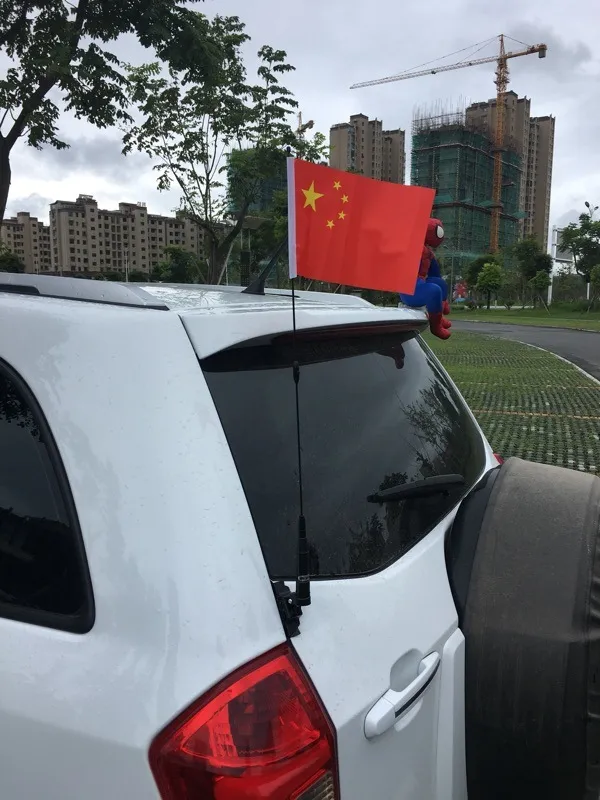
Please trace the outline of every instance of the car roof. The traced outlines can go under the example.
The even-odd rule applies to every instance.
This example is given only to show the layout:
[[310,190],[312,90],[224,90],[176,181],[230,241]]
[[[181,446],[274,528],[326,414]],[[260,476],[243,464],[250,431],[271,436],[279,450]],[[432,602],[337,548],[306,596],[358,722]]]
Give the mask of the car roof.
[[[189,311],[214,313],[218,311],[228,312],[245,311],[257,311],[289,308],[292,300],[292,290],[266,288],[264,294],[251,294],[243,291],[243,287],[236,286],[185,285],[177,284],[144,284],[139,286],[145,292],[172,310],[178,312],[185,312]],[[374,307],[370,303],[359,296],[343,294],[307,291],[295,291],[297,307],[306,307],[325,306],[331,308],[339,306],[351,306]]]
[[[213,286],[209,285],[148,283],[138,284],[47,275],[12,273],[1,273],[0,278],[0,293],[22,294],[101,304],[174,311],[179,314],[253,313],[289,309],[292,303],[292,290],[266,288],[264,294],[246,293],[241,286]],[[339,310],[352,308],[375,309],[373,305],[356,294],[331,293],[299,290],[295,293],[297,309]],[[415,312],[408,309],[395,309],[394,318],[415,319]]]

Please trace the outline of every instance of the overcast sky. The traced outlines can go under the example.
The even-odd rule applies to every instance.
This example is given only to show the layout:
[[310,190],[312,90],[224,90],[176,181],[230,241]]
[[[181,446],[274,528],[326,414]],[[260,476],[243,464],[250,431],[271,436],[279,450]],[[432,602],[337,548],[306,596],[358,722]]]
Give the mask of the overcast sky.
[[[351,113],[361,112],[383,120],[385,128],[404,128],[409,132],[415,108],[432,106],[440,101],[453,108],[494,96],[494,63],[351,92],[350,84],[401,72],[484,41],[502,32],[525,44],[547,43],[547,59],[528,56],[510,61],[510,89],[531,98],[531,113],[536,116],[553,114],[556,118],[551,224],[563,224],[576,218],[586,200],[600,206],[600,55],[597,44],[600,27],[600,2],[593,0],[576,3],[560,0],[500,0],[496,3],[479,0],[434,0],[412,4],[389,0],[309,0],[280,4],[273,0],[207,0],[198,9],[209,15],[239,15],[252,38],[246,50],[249,71],[255,66],[254,53],[263,43],[286,50],[297,71],[285,80],[298,99],[305,120],[314,119],[317,129],[327,134],[331,124],[347,120]],[[93,194],[103,207],[114,208],[121,201],[145,201],[151,213],[169,213],[178,203],[177,194],[158,193],[150,162],[143,156],[121,157],[117,131],[99,131],[83,122],[63,117],[60,131],[72,148],[60,153],[48,147],[39,153],[20,145],[13,155],[13,178],[7,213],[26,209],[47,219],[49,201],[74,199],[78,193]],[[134,41],[121,41],[113,48],[118,55],[131,61],[151,60]],[[494,43],[482,49],[476,56],[494,55]],[[520,44],[508,41],[508,49],[520,49]],[[449,64],[465,56],[458,54],[446,60]]]

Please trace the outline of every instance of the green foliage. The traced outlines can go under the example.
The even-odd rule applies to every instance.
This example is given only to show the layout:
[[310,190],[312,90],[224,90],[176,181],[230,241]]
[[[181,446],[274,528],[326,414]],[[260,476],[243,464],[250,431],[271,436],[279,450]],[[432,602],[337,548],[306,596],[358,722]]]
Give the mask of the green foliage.
[[504,271],[502,285],[499,291],[499,300],[509,311],[518,301],[522,287],[522,282],[519,273],[512,269],[508,269]]
[[148,273],[141,270],[130,270],[128,276],[129,282],[138,283],[143,283],[148,282],[150,277]]
[[549,274],[544,270],[539,270],[528,282],[531,287],[540,295],[546,290],[547,290],[551,282]]
[[533,278],[538,270],[537,263],[537,259],[542,254],[542,250],[537,240],[532,237],[527,237],[513,245],[512,249],[512,253],[516,259],[519,270],[524,281],[528,281]]
[[169,246],[165,248],[165,260],[159,263],[152,274],[152,280],[168,283],[180,283],[184,284],[197,283],[202,279],[202,266],[198,257],[193,253],[191,253],[178,246]]
[[277,190],[274,194],[270,209],[261,215],[265,219],[258,229],[252,233],[252,251],[254,265],[270,256],[276,249],[280,242],[286,238],[288,221],[287,212],[287,192]]
[[594,267],[600,264],[600,221],[594,221],[590,213],[582,213],[579,218],[579,222],[568,225],[562,232],[560,244],[561,248],[570,252],[573,256],[575,269],[580,275],[589,278]]
[[536,270],[536,274],[541,271],[546,273],[547,275],[551,275],[554,264],[554,261],[551,255],[545,252],[541,252],[535,257],[534,264]]
[[0,272],[21,273],[25,271],[25,265],[17,254],[13,253],[6,245],[0,243]]
[[479,273],[476,286],[478,290],[484,292],[487,296],[487,308],[490,309],[491,299],[491,294],[498,291],[501,287],[503,282],[503,275],[502,268],[496,263],[490,262],[483,265]]
[[[166,190],[175,185],[181,192],[181,208],[203,228],[207,236],[209,268],[207,278],[210,283],[220,283],[233,245],[241,230],[250,206],[257,196],[261,181],[273,177],[281,168],[281,158],[287,147],[303,158],[321,160],[325,151],[323,138],[320,134],[308,141],[297,134],[288,120],[297,104],[290,91],[279,83],[280,77],[294,70],[286,61],[286,52],[264,46],[259,51],[258,83],[248,83],[241,50],[249,38],[239,17],[216,17],[210,22],[212,39],[217,42],[223,55],[219,69],[211,81],[188,81],[184,72],[172,67],[164,75],[158,62],[129,69],[130,98],[141,114],[143,121],[128,128],[124,137],[124,152],[143,151],[156,161],[158,190]],[[233,168],[230,173],[232,188],[228,198],[226,183],[229,162]]]
[[28,145],[40,149],[44,144],[63,149],[69,146],[59,135],[60,99],[67,110],[102,129],[129,120],[126,74],[118,57],[105,46],[124,34],[133,32],[144,47],[153,49],[159,57],[187,75],[188,79],[210,78],[220,58],[219,43],[211,38],[208,20],[202,15],[195,13],[176,0],[80,0],[0,0],[0,49],[10,64],[0,82],[0,221],[4,214],[10,183],[10,152],[21,137]]
[[595,295],[600,295],[600,263],[591,269],[590,274],[590,281],[593,291]]
[[468,287],[472,289],[477,287],[479,275],[485,265],[491,263],[498,263],[498,260],[496,256],[491,254],[487,254],[476,259],[466,267],[464,277],[467,283]]
[[582,276],[563,270],[553,278],[552,304],[554,308],[557,303],[580,301],[586,298],[586,285]]

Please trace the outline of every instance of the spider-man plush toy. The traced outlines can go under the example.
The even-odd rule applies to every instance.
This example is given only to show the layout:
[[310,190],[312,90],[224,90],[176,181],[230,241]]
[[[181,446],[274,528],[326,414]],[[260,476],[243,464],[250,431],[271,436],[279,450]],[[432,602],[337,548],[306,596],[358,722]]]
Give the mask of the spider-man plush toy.
[[428,313],[430,329],[433,334],[441,339],[449,339],[451,322],[443,317],[450,312],[447,298],[448,294],[447,284],[441,276],[440,269],[434,251],[444,240],[444,231],[440,220],[433,218],[429,220],[425,242],[422,253],[414,295],[399,294],[401,301],[406,305],[412,307],[426,307]]

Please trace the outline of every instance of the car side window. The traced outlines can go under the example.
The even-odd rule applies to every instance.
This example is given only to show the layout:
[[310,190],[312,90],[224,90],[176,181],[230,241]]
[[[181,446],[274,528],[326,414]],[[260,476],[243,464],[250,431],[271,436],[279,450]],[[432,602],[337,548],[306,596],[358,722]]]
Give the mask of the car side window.
[[22,380],[7,366],[0,362],[0,616],[21,621],[74,632],[86,632],[92,627],[94,612],[90,581],[81,537],[65,473],[53,438],[39,406]]

